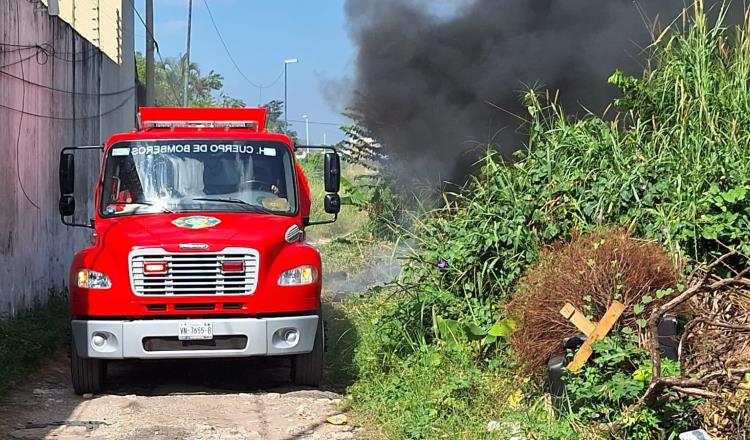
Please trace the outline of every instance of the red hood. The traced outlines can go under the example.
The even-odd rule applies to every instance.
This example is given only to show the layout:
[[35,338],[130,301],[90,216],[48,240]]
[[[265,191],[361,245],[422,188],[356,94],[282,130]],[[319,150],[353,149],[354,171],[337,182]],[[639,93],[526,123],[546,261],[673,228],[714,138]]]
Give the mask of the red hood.
[[[118,218],[98,218],[96,224],[97,239],[95,245],[76,254],[70,272],[71,300],[74,314],[78,316],[123,316],[202,315],[207,312],[201,310],[187,311],[175,309],[172,304],[199,303],[209,301],[218,303],[220,308],[211,313],[231,313],[258,314],[292,312],[307,312],[320,308],[321,278],[314,284],[306,286],[281,287],[276,284],[283,271],[305,264],[321,269],[320,256],[315,249],[301,242],[287,243],[284,236],[292,225],[299,225],[300,218],[250,213],[183,213],[137,215]],[[227,297],[211,296],[182,297],[178,295],[154,297],[138,297],[132,293],[129,266],[129,255],[133,249],[159,247],[171,253],[220,252],[226,248],[251,248],[257,250],[260,256],[257,289],[252,295]],[[83,267],[108,274],[113,288],[105,290],[81,289],[76,287],[76,273]],[[168,304],[169,310],[150,310],[146,304]],[[222,303],[241,303],[240,309],[223,309]],[[185,217],[204,217],[202,222],[184,223]],[[192,229],[178,226],[175,222],[184,226],[211,226]],[[208,245],[205,249],[194,248],[201,245]],[[193,245],[186,249],[185,244]]]
[[[160,247],[173,252],[186,252],[179,244],[205,244],[209,247],[201,251],[216,252],[228,247],[251,247],[274,255],[279,246],[285,243],[285,234],[289,227],[298,222],[295,217],[246,213],[213,213],[209,214],[191,213],[136,215],[120,218],[100,219],[97,223],[98,246],[107,251],[129,252],[132,248]],[[174,222],[178,223],[188,217],[206,217],[220,221],[213,226],[196,229],[177,226]],[[186,250],[190,252],[199,252],[202,250]]]

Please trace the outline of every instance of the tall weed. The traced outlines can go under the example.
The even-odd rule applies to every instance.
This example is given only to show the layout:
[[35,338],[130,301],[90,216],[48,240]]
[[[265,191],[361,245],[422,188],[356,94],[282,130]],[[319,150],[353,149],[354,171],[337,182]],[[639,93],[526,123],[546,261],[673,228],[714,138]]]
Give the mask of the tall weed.
[[510,164],[489,150],[478,175],[447,205],[416,224],[410,236],[419,246],[404,270],[404,283],[420,305],[415,311],[428,310],[427,325],[433,308],[439,316],[487,325],[497,318],[494,306],[508,297],[521,273],[540,256],[540,249],[558,240],[569,240],[573,231],[586,232],[607,224],[623,225],[635,235],[658,241],[671,251],[702,261],[709,260],[727,246],[750,254],[750,126],[750,96],[747,76],[750,72],[750,39],[744,27],[731,32],[717,24],[711,27],[699,8],[685,28],[665,35],[655,43],[652,66],[640,79],[616,73],[609,80],[623,91],[623,98],[617,101],[620,111],[613,122],[591,114],[580,119],[571,119],[558,104],[530,91],[526,96],[530,134],[528,146]]

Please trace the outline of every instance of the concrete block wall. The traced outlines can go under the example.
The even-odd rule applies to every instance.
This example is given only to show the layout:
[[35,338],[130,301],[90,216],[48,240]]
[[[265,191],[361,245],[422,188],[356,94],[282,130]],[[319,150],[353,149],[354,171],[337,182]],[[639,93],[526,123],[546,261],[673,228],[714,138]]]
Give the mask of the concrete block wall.
[[[59,198],[58,162],[60,150],[65,146],[102,144],[112,133],[131,130],[135,126],[136,104],[132,7],[122,7],[122,63],[111,60],[61,19],[49,15],[46,7],[39,2],[24,0],[0,0],[0,316],[8,316],[45,301],[50,292],[61,292],[66,285],[70,261],[75,251],[90,243],[91,230],[65,227],[60,221],[57,206]],[[91,152],[76,156],[76,196],[78,207],[76,219],[82,223],[93,216],[93,190],[98,169],[99,154]]]

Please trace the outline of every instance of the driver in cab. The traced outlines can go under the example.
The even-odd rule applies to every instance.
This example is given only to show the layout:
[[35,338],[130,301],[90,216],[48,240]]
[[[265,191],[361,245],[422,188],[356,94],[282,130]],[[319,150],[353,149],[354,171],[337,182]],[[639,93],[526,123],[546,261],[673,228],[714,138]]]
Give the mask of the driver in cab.
[[248,164],[246,170],[242,170],[244,164],[235,157],[222,154],[217,157],[212,157],[204,162],[203,178],[205,194],[210,195],[233,194],[245,189],[252,189],[269,192],[280,196],[280,188],[275,184],[271,170],[272,163],[255,158]]

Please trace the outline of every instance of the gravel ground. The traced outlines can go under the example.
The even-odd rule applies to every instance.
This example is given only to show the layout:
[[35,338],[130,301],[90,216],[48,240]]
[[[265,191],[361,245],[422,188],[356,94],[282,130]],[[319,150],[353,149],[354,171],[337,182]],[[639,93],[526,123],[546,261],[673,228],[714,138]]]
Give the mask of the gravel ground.
[[14,390],[0,402],[0,438],[21,439],[192,439],[329,439],[369,438],[364,429],[352,423],[336,427],[324,421],[328,416],[340,414],[341,396],[335,392],[294,387],[289,382],[289,364],[285,359],[257,359],[237,361],[216,361],[123,362],[110,364],[106,394],[80,397],[74,394],[70,383],[67,353],[59,352],[45,368]]

